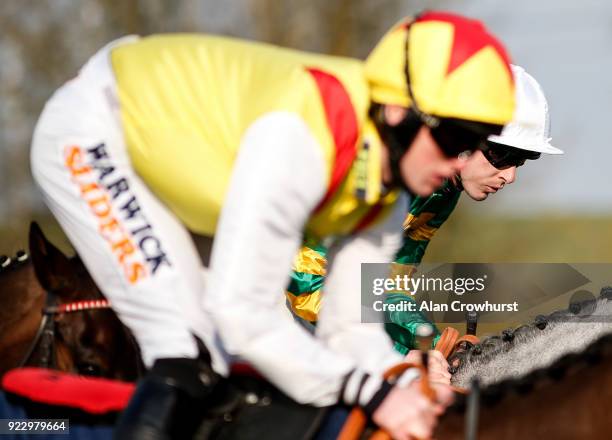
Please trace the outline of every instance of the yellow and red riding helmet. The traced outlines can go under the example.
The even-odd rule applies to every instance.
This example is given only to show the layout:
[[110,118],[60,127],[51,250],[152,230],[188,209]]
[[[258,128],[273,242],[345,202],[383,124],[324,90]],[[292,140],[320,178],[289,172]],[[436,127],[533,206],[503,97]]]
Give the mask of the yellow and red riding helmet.
[[484,26],[481,22],[451,13],[430,11],[413,18],[405,19],[392,28],[381,40],[366,60],[365,73],[370,84],[372,101],[381,104],[393,104],[414,108],[420,113],[440,118],[451,118],[488,124],[503,125],[512,120],[515,107],[514,82],[509,58],[503,46]]
[[[450,158],[456,157],[464,151],[475,151],[489,135],[499,134],[505,124],[511,121],[515,107],[514,81],[507,54],[500,42],[488,32],[481,22],[454,14],[442,12],[427,12],[413,19],[405,19],[385,35],[366,60],[365,74],[370,86],[372,104],[369,114],[388,149],[392,181],[390,185],[404,188],[408,191],[399,167],[403,155],[407,152],[421,127],[427,125],[433,138],[443,154]],[[384,105],[399,105],[409,109],[400,124],[389,125],[384,115]]]

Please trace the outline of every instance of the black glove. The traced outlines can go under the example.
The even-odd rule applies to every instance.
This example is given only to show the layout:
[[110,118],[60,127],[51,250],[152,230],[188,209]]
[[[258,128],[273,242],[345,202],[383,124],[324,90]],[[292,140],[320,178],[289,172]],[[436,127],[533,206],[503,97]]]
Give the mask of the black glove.
[[198,359],[176,358],[158,359],[151,370],[139,383],[127,407],[121,416],[114,433],[114,438],[118,440],[168,440],[178,438],[191,438],[206,410],[207,400],[221,378],[211,369],[209,353],[205,352]]

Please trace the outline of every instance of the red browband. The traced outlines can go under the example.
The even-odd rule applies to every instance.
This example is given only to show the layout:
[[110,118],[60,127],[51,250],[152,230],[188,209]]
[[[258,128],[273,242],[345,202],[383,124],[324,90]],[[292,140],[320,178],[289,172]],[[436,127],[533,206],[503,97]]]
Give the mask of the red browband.
[[86,310],[104,309],[111,308],[110,302],[106,300],[101,299],[99,300],[86,300],[73,302],[49,307],[45,309],[45,313],[52,313],[56,314],[63,313],[68,313]]

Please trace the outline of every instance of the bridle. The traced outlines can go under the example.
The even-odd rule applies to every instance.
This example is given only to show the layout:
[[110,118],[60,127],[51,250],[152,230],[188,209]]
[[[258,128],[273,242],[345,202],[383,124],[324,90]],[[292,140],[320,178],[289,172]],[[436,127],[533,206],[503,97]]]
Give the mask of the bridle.
[[105,309],[111,310],[110,302],[104,299],[86,300],[77,301],[69,303],[59,304],[56,295],[50,291],[46,291],[46,304],[42,311],[42,318],[37,332],[27,351],[18,367],[23,367],[30,361],[38,345],[41,352],[41,357],[40,366],[44,368],[57,368],[57,360],[55,354],[55,337],[56,333],[55,316],[68,313],[72,313],[90,310]]

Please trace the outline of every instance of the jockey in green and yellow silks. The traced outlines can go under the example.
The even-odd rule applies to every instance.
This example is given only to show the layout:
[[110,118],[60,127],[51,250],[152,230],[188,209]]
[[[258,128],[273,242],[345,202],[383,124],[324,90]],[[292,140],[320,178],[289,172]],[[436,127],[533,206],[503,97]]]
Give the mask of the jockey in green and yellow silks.
[[[433,236],[448,218],[455,208],[461,194],[461,190],[453,181],[447,180],[443,186],[429,197],[417,197],[412,201],[409,213],[404,222],[404,233],[403,244],[397,254],[392,269],[393,274],[411,274],[415,266],[420,263]],[[416,328],[423,323],[432,324],[436,335],[432,343],[436,343],[440,333],[438,328],[421,313],[417,311],[412,312],[386,311],[385,329],[394,341],[394,348],[403,354],[416,347]],[[386,303],[391,304],[413,299],[403,293],[391,293],[386,296]]]

